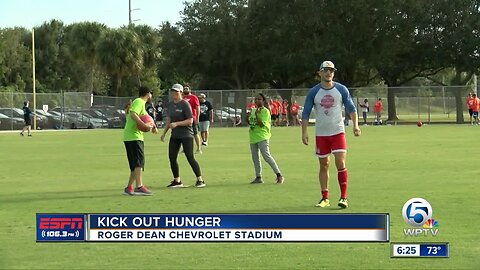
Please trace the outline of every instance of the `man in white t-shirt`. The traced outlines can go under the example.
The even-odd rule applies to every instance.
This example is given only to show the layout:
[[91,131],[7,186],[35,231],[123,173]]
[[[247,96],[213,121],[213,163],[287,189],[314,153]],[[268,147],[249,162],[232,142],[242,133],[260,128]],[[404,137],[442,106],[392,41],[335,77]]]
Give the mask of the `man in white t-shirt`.
[[302,140],[303,144],[308,145],[309,141],[307,129],[309,116],[313,107],[315,108],[316,116],[315,130],[316,136],[316,153],[319,159],[320,166],[319,177],[322,198],[316,207],[326,207],[331,205],[328,198],[329,164],[329,157],[332,153],[335,158],[335,164],[337,168],[337,175],[341,193],[338,205],[342,208],[348,207],[347,192],[347,171],[345,162],[347,149],[345,137],[345,128],[342,116],[343,107],[344,105],[353,123],[353,134],[358,137],[361,133],[358,122],[356,109],[348,90],[344,85],[333,81],[334,74],[337,70],[331,61],[323,61],[318,72],[321,82],[310,89],[306,97],[302,117]]
[[359,105],[362,109],[362,111],[364,123],[363,125],[366,126],[367,124],[367,115],[369,111],[369,108],[368,99],[364,99],[363,103],[359,103]]

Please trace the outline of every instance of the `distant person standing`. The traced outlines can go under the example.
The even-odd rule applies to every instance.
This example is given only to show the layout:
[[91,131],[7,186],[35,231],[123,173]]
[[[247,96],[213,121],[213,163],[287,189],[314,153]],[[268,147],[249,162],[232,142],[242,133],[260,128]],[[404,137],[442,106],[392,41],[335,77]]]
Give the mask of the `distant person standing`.
[[299,115],[299,111],[300,107],[296,102],[294,99],[290,107],[290,113],[292,117],[294,127],[295,126],[300,125]]
[[286,124],[285,125],[285,126],[289,127],[289,121],[287,113],[288,111],[288,102],[285,98],[282,103],[282,117],[281,122]]
[[157,127],[163,127],[163,116],[164,108],[163,104],[161,100],[160,99],[155,107],[156,115],[156,119],[155,117]]
[[251,154],[254,166],[256,177],[250,184],[258,184],[263,183],[261,162],[259,156],[259,152],[261,152],[263,158],[270,166],[276,175],[276,183],[281,184],[285,181],[276,162],[269,152],[269,140],[271,137],[271,120],[270,111],[265,107],[267,104],[267,100],[263,94],[259,94],[255,99],[256,106],[249,115],[248,122],[250,127],[249,132]]
[[479,125],[479,116],[480,100],[474,92],[472,95],[473,103],[472,114],[473,120],[475,124],[475,125]]
[[202,154],[200,143],[200,140],[198,132],[199,132],[199,121],[200,109],[200,105],[198,97],[192,94],[191,95],[191,90],[189,85],[188,84],[184,86],[183,92],[184,96],[182,97],[190,104],[192,112],[193,120],[194,121],[192,125],[193,131],[193,135],[197,148],[196,153],[201,154]]
[[374,106],[375,120],[374,124],[377,125],[382,125],[381,115],[382,113],[383,106],[381,98],[377,98],[379,99],[375,102]]
[[25,126],[24,127],[20,133],[21,136],[24,136],[24,131],[27,130],[27,134],[31,137],[32,136],[31,131],[31,120],[33,112],[30,110],[29,105],[29,101],[25,101],[22,110],[23,108]]
[[213,115],[213,107],[210,102],[206,99],[206,95],[204,94],[200,94],[199,97],[200,106],[199,127],[201,135],[202,143],[202,145],[207,146],[208,144],[209,130],[210,124],[214,122]]
[[191,107],[185,99],[182,99],[183,86],[179,84],[175,84],[171,87],[170,94],[172,101],[167,106],[167,119],[163,134],[161,136],[161,141],[164,141],[166,133],[171,129],[171,134],[168,148],[170,165],[173,176],[173,179],[167,187],[172,188],[183,187],[183,183],[181,181],[179,171],[179,167],[177,159],[181,147],[183,147],[184,153],[197,179],[195,187],[201,188],[206,186],[202,178],[200,167],[194,156],[193,149],[193,130],[192,126],[193,122],[193,116]]
[[342,118],[342,104],[346,108],[353,123],[353,132],[355,136],[359,136],[362,132],[358,126],[357,112],[347,87],[339,83],[333,81],[334,75],[336,69],[333,62],[329,61],[324,61],[320,66],[319,71],[320,83],[311,88],[306,97],[304,108],[302,115],[302,141],[304,145],[309,145],[309,139],[307,130],[309,118],[312,108],[315,108],[316,115],[315,130],[316,155],[318,156],[320,165],[319,176],[321,199],[316,207],[325,207],[330,206],[328,185],[329,183],[329,158],[332,153],[335,158],[335,165],[337,169],[337,177],[340,188],[340,199],[337,205],[343,208],[348,207],[347,192],[347,183],[348,177],[346,164],[347,146],[345,136],[345,128]]
[[473,112],[475,99],[472,97],[472,93],[469,93],[466,99],[466,105],[467,103],[470,118],[470,122],[472,126],[474,124],[473,119]]
[[276,109],[276,117],[277,121],[276,122],[276,126],[280,126],[281,124],[281,118],[282,108],[282,104],[277,97],[274,97],[273,104],[275,105]]
[[155,109],[153,105],[153,102],[150,102],[146,103],[146,110],[149,116],[153,119],[157,118],[155,117],[156,113]]
[[268,104],[271,116],[271,124],[273,124],[273,126],[277,126],[278,116],[278,110],[277,105],[271,98],[270,101]]
[[[132,102],[130,107],[126,116],[126,122],[123,133],[123,139],[125,147],[130,170],[130,174],[128,183],[124,190],[124,194],[129,195],[152,195],[152,192],[145,187],[142,182],[142,173],[144,169],[145,162],[144,147],[144,132],[138,129],[139,125],[144,130],[151,131],[156,134],[157,130],[154,124],[150,125],[143,122],[140,117],[147,114],[145,107],[146,103],[151,101],[152,93],[148,87],[139,87],[139,97]],[[135,181],[136,185],[136,189],[132,186]]]
[[363,103],[360,103],[359,105],[362,109],[362,111],[364,123],[365,127],[367,124],[367,115],[369,111],[369,108],[368,99],[364,99]]

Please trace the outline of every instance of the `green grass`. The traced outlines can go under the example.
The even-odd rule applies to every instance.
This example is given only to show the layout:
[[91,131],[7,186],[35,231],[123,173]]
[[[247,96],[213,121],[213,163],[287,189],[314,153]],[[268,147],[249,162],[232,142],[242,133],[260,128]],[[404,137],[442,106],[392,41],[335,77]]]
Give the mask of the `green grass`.
[[[167,153],[167,145],[151,134],[146,135],[146,168],[143,182],[156,193],[151,197],[129,197],[120,195],[129,174],[120,130],[106,130],[35,133],[33,138],[20,137],[17,133],[0,133],[1,157],[0,168],[0,268],[66,269],[87,268],[121,269],[144,268],[171,269],[351,269],[355,268],[398,269],[478,269],[480,247],[477,223],[479,219],[478,182],[480,171],[478,164],[478,139],[480,128],[466,125],[436,125],[419,128],[415,126],[397,126],[363,127],[363,135],[355,139],[348,128],[347,136],[349,151],[347,162],[349,173],[349,196],[351,207],[342,211],[332,211],[335,207],[324,209],[312,207],[319,199],[317,174],[318,162],[313,155],[313,146],[305,147],[300,143],[300,130],[296,128],[274,128],[270,149],[287,179],[284,185],[275,185],[273,172],[264,164],[265,185],[248,185],[253,175],[253,167],[250,161],[247,128],[212,129],[210,145],[198,159],[208,186],[204,189],[167,190],[165,187],[171,179]],[[450,259],[390,259],[390,243],[223,243],[35,243],[35,212],[134,213],[385,213],[391,213],[391,241],[446,241],[451,243]],[[403,228],[408,227],[403,221],[401,211],[403,204],[412,197],[424,197],[433,207],[433,218],[439,221],[439,235],[435,238],[408,238],[403,235]],[[181,156],[180,168],[183,182],[194,184],[194,176],[185,159]],[[332,167],[331,197],[336,198],[339,194],[335,171]]]

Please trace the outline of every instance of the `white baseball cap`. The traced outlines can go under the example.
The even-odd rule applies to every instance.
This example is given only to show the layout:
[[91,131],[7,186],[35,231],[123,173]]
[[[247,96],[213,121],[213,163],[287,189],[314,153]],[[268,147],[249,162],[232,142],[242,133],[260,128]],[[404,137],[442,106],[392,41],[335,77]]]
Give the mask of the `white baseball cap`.
[[325,61],[320,65],[319,70],[321,70],[326,68],[330,68],[335,70],[336,72],[337,68],[336,70],[334,63],[331,61]]
[[180,84],[174,84],[171,88],[171,90],[177,91],[178,92],[182,92],[183,94],[183,86]]
[[206,98],[206,95],[202,93],[197,97],[202,98]]

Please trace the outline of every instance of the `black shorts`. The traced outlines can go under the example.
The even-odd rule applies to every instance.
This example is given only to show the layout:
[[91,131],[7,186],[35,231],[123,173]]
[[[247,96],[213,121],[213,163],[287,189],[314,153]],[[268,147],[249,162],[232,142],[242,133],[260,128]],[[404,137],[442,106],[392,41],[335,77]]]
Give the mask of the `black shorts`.
[[192,124],[193,134],[194,136],[198,134],[199,130],[199,125],[198,123],[194,123]]
[[26,120],[28,119],[24,119],[25,125],[26,126],[31,126],[31,119]]
[[272,114],[271,117],[272,120],[275,121],[278,119],[278,115],[276,114]]
[[473,109],[469,109],[469,115],[472,116],[473,114]]
[[144,155],[144,141],[140,141],[136,140],[138,141],[124,141],[126,151],[130,170],[134,172],[134,169],[139,167],[143,169],[144,167],[145,162]]

